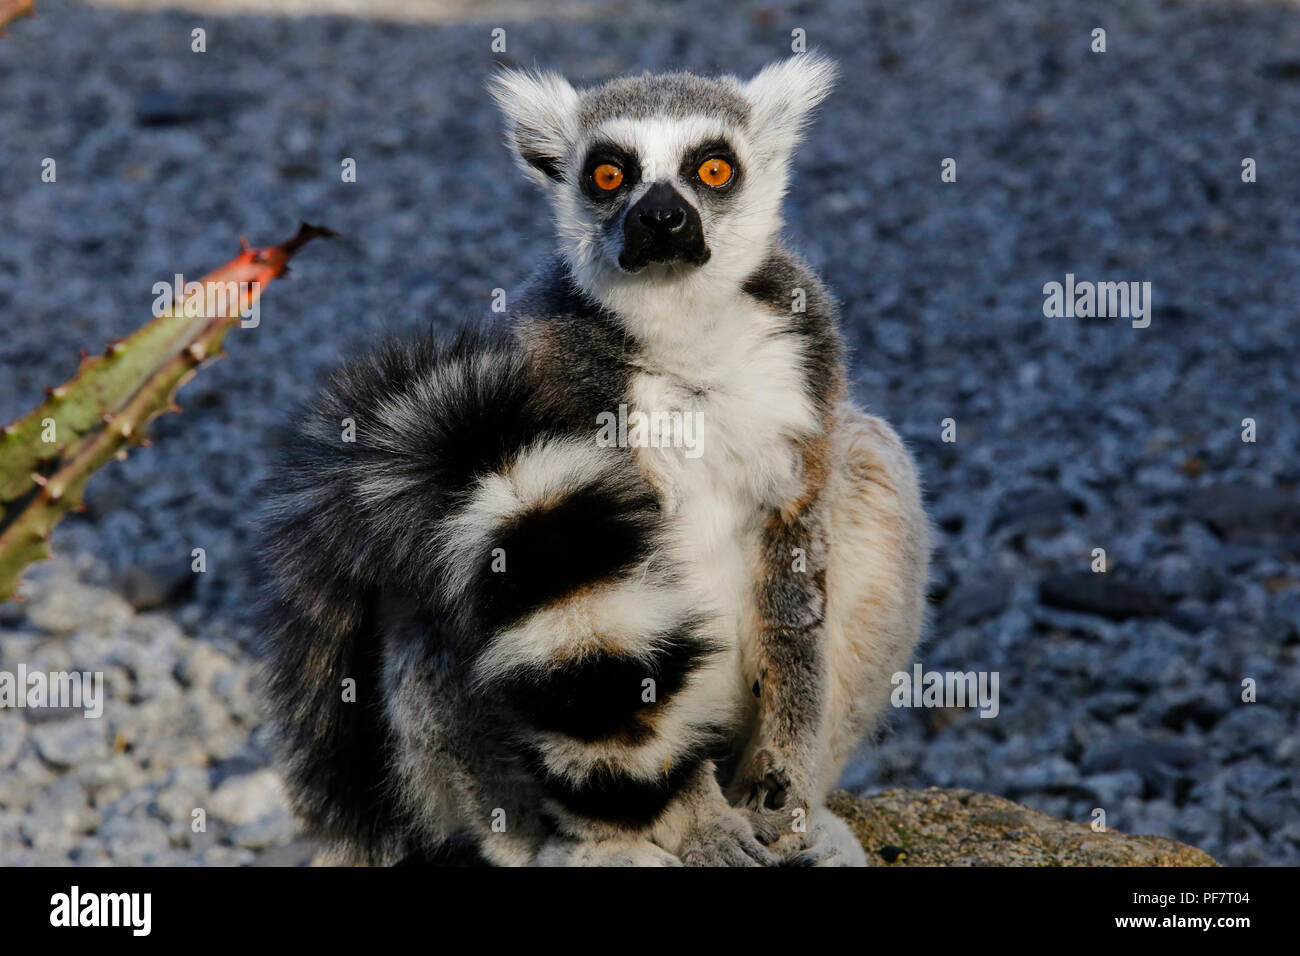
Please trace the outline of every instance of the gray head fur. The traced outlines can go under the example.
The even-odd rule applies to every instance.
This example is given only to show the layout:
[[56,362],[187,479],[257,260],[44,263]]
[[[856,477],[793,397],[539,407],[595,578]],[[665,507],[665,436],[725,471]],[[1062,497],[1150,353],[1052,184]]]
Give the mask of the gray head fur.
[[[621,312],[637,312],[647,306],[647,298],[673,286],[677,301],[709,302],[709,290],[735,290],[769,252],[781,227],[781,203],[787,184],[791,156],[816,105],[831,91],[836,71],[833,61],[817,53],[805,53],[772,64],[748,81],[729,75],[706,77],[682,72],[618,78],[590,89],[577,89],[556,73],[505,70],[492,79],[491,91],[508,121],[508,140],[521,169],[550,195],[562,252],[579,284],[597,299]],[[690,249],[679,255],[630,256],[636,224],[646,219],[644,200],[657,204],[651,214],[685,214],[687,231],[699,230]],[[717,189],[697,176],[698,162],[716,153],[725,156],[734,168],[733,179]],[[605,157],[616,165],[622,177],[620,185],[606,193],[592,185],[593,168]],[[664,201],[677,204],[664,212]]]

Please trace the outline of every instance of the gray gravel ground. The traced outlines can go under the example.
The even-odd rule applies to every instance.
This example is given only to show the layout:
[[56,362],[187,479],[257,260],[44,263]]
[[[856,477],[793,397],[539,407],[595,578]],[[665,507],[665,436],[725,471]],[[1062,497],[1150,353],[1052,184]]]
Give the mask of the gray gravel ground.
[[[940,538],[926,669],[998,671],[1002,706],[996,720],[954,710],[897,711],[882,742],[850,769],[852,787],[956,785],[997,793],[1078,821],[1103,807],[1111,827],[1176,836],[1232,864],[1300,864],[1300,406],[1295,302],[1300,298],[1300,7],[1269,3],[830,2],[759,6],[701,19],[697,4],[567,4],[564,18],[467,24],[219,17],[189,12],[131,12],[40,0],[41,18],[16,25],[0,51],[0,420],[16,416],[75,369],[78,347],[96,348],[147,318],[153,284],[179,271],[196,276],[230,257],[241,234],[260,244],[287,237],[300,219],[328,224],[346,238],[310,247],[264,302],[261,327],[232,334],[229,359],[204,371],[180,396],[186,413],[156,423],[153,444],[92,482],[89,513],[65,522],[54,539],[65,559],[32,573],[30,604],[0,610],[0,665],[104,670],[111,699],[103,720],[0,710],[0,863],[238,863],[303,857],[266,755],[253,693],[250,542],[270,438],[326,367],[381,337],[484,312],[494,287],[513,287],[551,242],[544,204],[512,170],[482,84],[495,59],[556,67],[581,80],[666,65],[748,72],[787,52],[793,27],[842,61],[844,78],[804,147],[789,203],[790,230],[842,299],[858,397],[895,423],[919,456]],[[1155,312],[1146,330],[1116,319],[1044,319],[1042,286],[1070,272],[1082,279],[1151,281]],[[489,29],[506,26],[509,55],[493,57]],[[207,549],[207,573],[187,573],[192,547]],[[1105,55],[1088,51],[1093,26],[1109,31]],[[190,53],[190,30],[207,28],[208,53]],[[942,158],[958,159],[958,182],[940,183]],[[1107,550],[1109,574],[1088,573],[1096,547]],[[40,183],[42,158],[57,159],[57,184]],[[342,158],[356,158],[358,183],[340,182]],[[1259,182],[1240,182],[1245,156],[1257,160]],[[957,442],[940,441],[943,419],[956,419]],[[1246,417],[1257,421],[1257,442],[1240,440]],[[1241,702],[1244,678],[1257,682],[1257,701]],[[205,834],[190,827],[198,807],[209,814]]]

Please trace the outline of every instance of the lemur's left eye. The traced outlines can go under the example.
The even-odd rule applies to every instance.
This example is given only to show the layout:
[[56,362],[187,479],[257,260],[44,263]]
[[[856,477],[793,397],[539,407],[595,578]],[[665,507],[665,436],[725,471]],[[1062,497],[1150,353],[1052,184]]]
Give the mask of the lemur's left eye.
[[707,185],[714,187],[721,187],[731,180],[733,173],[732,167],[726,160],[719,157],[707,159],[697,170],[698,177]]
[[606,191],[611,191],[617,188],[623,182],[624,174],[619,167],[611,163],[602,163],[593,170],[592,177],[599,189]]

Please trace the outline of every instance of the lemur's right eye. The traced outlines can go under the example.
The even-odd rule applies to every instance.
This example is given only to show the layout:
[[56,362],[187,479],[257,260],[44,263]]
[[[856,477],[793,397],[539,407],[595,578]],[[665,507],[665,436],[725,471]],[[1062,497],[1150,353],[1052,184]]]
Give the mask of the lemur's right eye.
[[712,187],[717,188],[724,186],[731,180],[733,172],[731,164],[726,160],[720,157],[713,157],[702,163],[697,172],[702,182]]
[[596,185],[603,191],[611,191],[618,188],[625,176],[621,168],[611,163],[602,163],[593,170],[592,177]]

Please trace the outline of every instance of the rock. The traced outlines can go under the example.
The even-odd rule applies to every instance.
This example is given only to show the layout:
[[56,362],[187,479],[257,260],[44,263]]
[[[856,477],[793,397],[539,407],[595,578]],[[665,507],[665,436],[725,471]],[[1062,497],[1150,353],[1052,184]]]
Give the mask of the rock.
[[1229,572],[1239,572],[1257,563],[1268,559],[1272,553],[1272,549],[1250,543],[1225,543],[1213,549],[1209,556],[1209,565],[1214,568]]
[[9,767],[17,760],[27,736],[27,724],[18,713],[10,711],[0,711],[0,772]]
[[1227,864],[1234,867],[1255,866],[1264,863],[1266,850],[1264,843],[1258,836],[1251,836],[1230,847],[1226,859]]
[[193,811],[210,803],[210,793],[208,785],[208,774],[202,767],[192,766],[175,769],[158,791],[151,810],[166,822],[189,824],[193,821]]
[[1019,489],[1007,493],[999,503],[991,530],[996,531],[1003,526],[1011,526],[1033,535],[1049,535],[1060,531],[1068,517],[1086,513],[1086,507],[1078,497],[1059,487],[1044,486]]
[[251,753],[239,752],[229,758],[212,762],[208,769],[210,784],[213,788],[219,787],[228,779],[255,772],[263,767],[267,761]]
[[135,123],[143,127],[171,126],[189,123],[202,118],[227,115],[243,100],[234,90],[219,88],[181,92],[163,88],[143,91],[136,98],[134,107]]
[[96,834],[112,856],[115,864],[121,866],[153,865],[156,854],[170,846],[166,826],[155,818],[146,815],[130,816],[120,815],[106,821]]
[[1123,713],[1137,709],[1141,702],[1141,697],[1132,691],[1124,690],[1106,690],[1093,695],[1085,703],[1089,713],[1101,720],[1110,720]]
[[183,601],[193,593],[196,578],[186,560],[169,562],[160,562],[143,565],[135,565],[119,576],[115,583],[117,588],[129,603],[138,611],[156,608]]
[[1004,770],[1005,788],[1016,793],[1044,790],[1059,790],[1077,784],[1080,775],[1074,764],[1058,756],[1019,767]]
[[1224,779],[1227,789],[1245,799],[1258,798],[1287,785],[1292,777],[1288,771],[1268,765],[1257,759],[1252,759],[1225,767],[1220,774]]
[[1194,559],[1184,552],[1164,555],[1155,565],[1154,577],[1162,594],[1171,601],[1188,597],[1212,603],[1225,593],[1229,577],[1211,563],[1206,563],[1203,558]]
[[1140,774],[1130,769],[1116,772],[1093,774],[1083,779],[1082,786],[1094,798],[1097,805],[1104,808],[1118,806],[1125,797],[1140,797],[1144,789],[1144,781]]
[[1290,821],[1300,818],[1300,801],[1288,793],[1276,792],[1258,799],[1244,801],[1242,805],[1242,814],[1264,834],[1281,830]]
[[89,483],[85,489],[84,496],[88,517],[92,520],[97,521],[108,515],[129,507],[132,502],[130,489],[126,482],[117,477],[111,472],[97,475],[95,480]]
[[252,864],[256,857],[253,852],[245,848],[217,845],[209,848],[203,852],[198,861],[202,866],[246,866]]
[[1211,736],[1222,749],[1223,761],[1252,754],[1267,756],[1295,737],[1295,732],[1279,716],[1275,709],[1256,703],[1234,705],[1235,709],[1214,728]]
[[1206,841],[1216,837],[1223,830],[1223,821],[1220,816],[1202,806],[1192,806],[1183,809],[1174,825],[1174,834],[1183,840],[1204,845]]
[[113,865],[112,859],[101,843],[96,839],[87,839],[68,849],[67,858],[72,865],[83,867],[94,866],[108,867]]
[[1049,575],[1039,583],[1039,599],[1042,604],[1060,609],[1085,612],[1114,620],[1121,620],[1132,617],[1156,616],[1164,612],[1165,602],[1158,593],[1117,579],[1108,574],[1084,571]]
[[236,721],[248,726],[255,726],[260,723],[262,718],[261,705],[254,688],[254,673],[250,667],[231,667],[219,674],[214,681],[211,690],[212,694],[220,700],[222,705],[221,709]]
[[74,779],[65,777],[44,792],[39,800],[35,801],[22,820],[20,831],[31,846],[45,855],[61,855],[69,849],[74,841],[95,828],[99,823],[99,814],[89,807],[86,789]]
[[1197,747],[1176,739],[1157,739],[1128,734],[1119,734],[1098,741],[1087,748],[1080,762],[1082,771],[1086,774],[1090,774],[1116,770],[1132,770],[1143,773],[1154,767],[1167,766],[1178,768],[1191,767],[1202,755]]
[[962,582],[947,595],[942,608],[942,624],[945,629],[952,629],[971,624],[1000,613],[1009,603],[1011,592],[1010,582],[1001,576],[992,576],[984,580]]
[[1222,536],[1229,539],[1261,535],[1272,535],[1300,530],[1300,494],[1296,490],[1273,487],[1260,487],[1242,483],[1238,484],[1225,484],[1193,490],[1186,495],[1184,502],[1188,516],[1204,522]]
[[1287,840],[1300,848],[1300,820],[1293,820],[1284,826],[1280,832],[1281,837]]
[[104,821],[111,821],[119,819],[139,819],[156,815],[153,811],[154,800],[151,788],[142,787],[125,793],[102,808],[102,813]]
[[320,853],[320,848],[310,839],[302,837],[286,844],[269,849],[259,854],[252,865],[260,867],[284,867],[288,866],[299,867],[313,865]]
[[231,840],[235,845],[256,851],[288,844],[297,834],[298,827],[293,815],[286,809],[263,816],[256,820],[238,827],[231,833]]
[[135,108],[135,123],[141,126],[153,126],[172,125],[187,122],[197,116],[192,104],[182,95],[170,90],[158,89],[143,92],[136,97]]
[[120,799],[131,790],[144,784],[146,776],[134,759],[126,753],[115,753],[108,759],[74,767],[71,774],[88,787],[94,806],[107,806]]
[[186,687],[211,688],[214,679],[231,666],[231,660],[208,644],[200,641],[192,641],[176,666],[174,673],[176,678]]
[[132,609],[126,601],[110,590],[81,583],[71,565],[56,561],[29,571],[20,590],[29,597],[25,606],[27,623],[50,634],[68,634],[83,628],[105,630],[123,624],[131,617]]
[[1203,730],[1209,730],[1227,715],[1228,709],[1219,688],[1190,688],[1181,690],[1163,691],[1150,697],[1142,709],[1144,715],[1148,715],[1162,726],[1174,731],[1181,731],[1191,725]]
[[1198,634],[1215,623],[1213,616],[1207,611],[1203,603],[1195,599],[1187,599],[1172,609],[1165,614],[1165,620],[1178,629],[1189,634]]
[[83,718],[73,718],[55,723],[46,723],[35,726],[30,733],[37,751],[46,762],[58,768],[67,768],[87,763],[109,755],[109,749],[105,726],[98,720]]
[[[1216,862],[1204,852],[1166,837],[1124,834],[1114,830],[1094,833],[1089,824],[1056,819],[1003,798],[971,791],[932,788],[921,791],[895,790],[860,798],[839,790],[828,797],[828,808],[847,821],[874,864],[900,866],[1216,866]],[[886,864],[884,855],[895,855],[896,863]]]
[[209,809],[214,816],[236,827],[252,823],[266,816],[288,809],[287,803],[279,775],[273,771],[264,769],[248,774],[231,777],[222,782],[211,795]]

